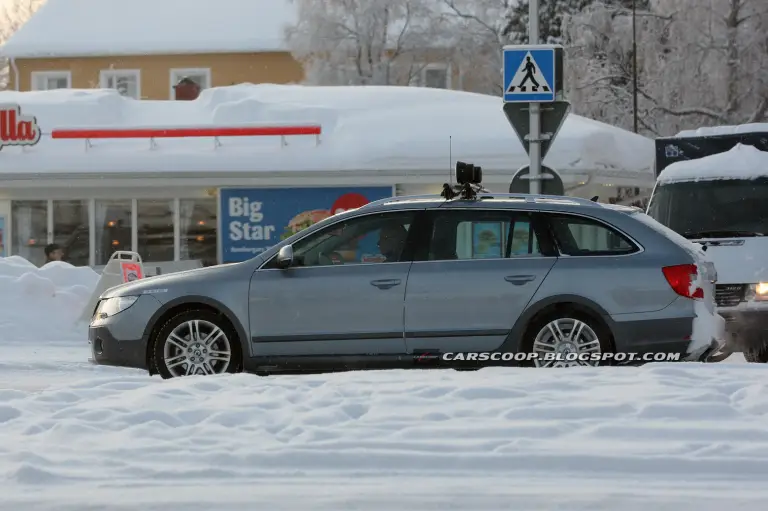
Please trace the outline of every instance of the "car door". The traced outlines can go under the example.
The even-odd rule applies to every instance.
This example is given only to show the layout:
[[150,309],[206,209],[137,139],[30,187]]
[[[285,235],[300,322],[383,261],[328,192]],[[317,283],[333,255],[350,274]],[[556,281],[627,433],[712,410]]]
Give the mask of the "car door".
[[295,356],[401,354],[405,352],[403,333],[403,305],[411,257],[405,249],[410,229],[417,214],[416,210],[361,215],[330,225],[299,240],[293,246],[296,264],[288,269],[278,269],[271,260],[253,274],[249,292],[249,308],[251,339],[254,356]]
[[529,213],[504,210],[484,210],[467,208],[430,211],[429,246],[427,251],[418,253],[410,272],[405,302],[405,336],[408,353],[423,352],[492,351],[500,346],[557,260],[554,256],[544,256],[539,245],[538,224]]

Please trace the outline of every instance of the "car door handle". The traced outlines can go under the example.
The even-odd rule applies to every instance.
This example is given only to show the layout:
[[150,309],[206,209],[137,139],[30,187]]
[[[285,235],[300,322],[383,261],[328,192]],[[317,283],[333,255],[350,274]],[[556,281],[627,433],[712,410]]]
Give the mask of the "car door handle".
[[505,277],[506,281],[514,284],[515,285],[523,285],[536,279],[535,275],[510,275]]
[[378,280],[371,281],[371,285],[372,285],[381,289],[388,289],[398,285],[401,283],[401,279],[384,279]]

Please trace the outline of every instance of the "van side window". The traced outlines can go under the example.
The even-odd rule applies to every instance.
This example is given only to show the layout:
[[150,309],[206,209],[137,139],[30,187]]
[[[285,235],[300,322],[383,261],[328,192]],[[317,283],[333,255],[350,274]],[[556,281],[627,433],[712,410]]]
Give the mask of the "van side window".
[[582,217],[567,215],[547,215],[560,253],[571,256],[622,255],[636,252],[639,248],[624,236],[607,226],[597,221]]

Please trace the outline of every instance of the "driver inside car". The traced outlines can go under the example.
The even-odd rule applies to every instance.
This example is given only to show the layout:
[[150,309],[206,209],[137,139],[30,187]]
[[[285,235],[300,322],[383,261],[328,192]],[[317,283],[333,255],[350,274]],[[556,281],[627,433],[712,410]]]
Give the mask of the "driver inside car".
[[390,224],[381,228],[379,232],[379,238],[378,245],[380,252],[385,258],[385,262],[397,262],[400,257],[406,241],[407,235],[407,230],[400,224]]

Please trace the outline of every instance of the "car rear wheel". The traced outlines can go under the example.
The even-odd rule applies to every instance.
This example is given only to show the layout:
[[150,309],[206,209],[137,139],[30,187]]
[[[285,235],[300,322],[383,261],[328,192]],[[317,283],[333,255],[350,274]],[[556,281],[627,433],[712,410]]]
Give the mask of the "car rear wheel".
[[241,362],[241,355],[237,337],[231,326],[218,315],[206,310],[185,311],[171,318],[160,330],[155,339],[154,354],[154,363],[159,374],[165,379],[194,375],[208,375],[238,372]]
[[590,367],[607,364],[601,359],[604,353],[612,352],[610,337],[606,327],[598,321],[587,315],[574,311],[563,311],[557,313],[549,314],[533,322],[527,332],[523,345],[524,352],[537,354],[533,361],[533,365],[540,368],[585,366]]

